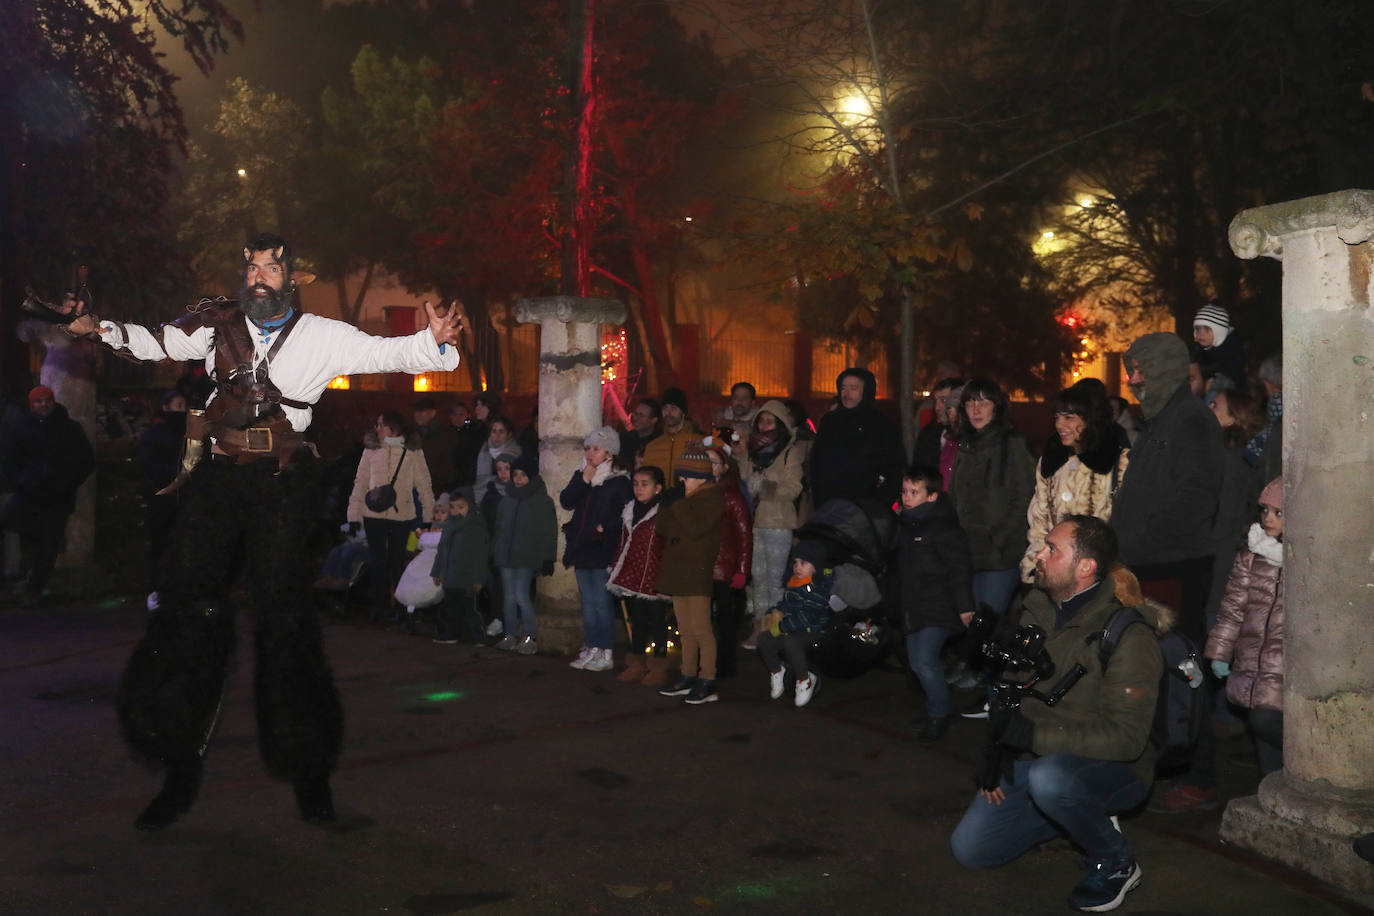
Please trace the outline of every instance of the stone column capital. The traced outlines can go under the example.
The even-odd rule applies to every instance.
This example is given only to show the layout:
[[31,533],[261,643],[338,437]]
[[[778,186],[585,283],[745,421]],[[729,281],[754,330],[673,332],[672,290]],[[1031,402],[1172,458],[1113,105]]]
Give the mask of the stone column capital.
[[1374,190],[1350,189],[1241,211],[1231,222],[1228,232],[1229,244],[1236,255],[1246,260],[1264,256],[1283,260],[1283,237],[1294,233],[1332,227],[1340,239],[1350,245],[1357,245],[1374,237]]
[[599,299],[570,296],[554,296],[518,300],[514,312],[518,323],[538,323],[554,320],[565,323],[586,323],[620,325],[624,324],[627,314],[625,303],[618,300]]

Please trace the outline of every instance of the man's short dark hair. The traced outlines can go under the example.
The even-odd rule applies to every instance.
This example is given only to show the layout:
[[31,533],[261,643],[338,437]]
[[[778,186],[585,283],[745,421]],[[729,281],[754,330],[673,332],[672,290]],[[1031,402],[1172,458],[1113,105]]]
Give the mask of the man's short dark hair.
[[903,480],[923,485],[928,493],[937,493],[943,491],[943,477],[939,469],[926,465],[914,465],[903,471]]
[[434,398],[428,395],[424,395],[415,399],[412,404],[412,409],[417,411],[426,410],[437,410],[437,404]]
[[[275,251],[280,248],[281,253],[278,259],[282,266],[287,282],[289,283],[294,261],[293,253],[287,242],[281,237],[274,233],[258,233],[246,241],[244,246],[250,254],[254,252],[265,251]],[[251,260],[251,256],[244,261]]]
[[639,398],[636,403],[636,407],[643,405],[649,407],[653,417],[660,420],[662,416],[662,410],[660,402],[657,399],[650,397]]
[[953,389],[960,388],[965,384],[966,380],[961,377],[948,377],[938,380],[931,390],[936,391],[944,389]]
[[1063,522],[1075,524],[1073,540],[1076,559],[1092,559],[1096,561],[1095,581],[1100,582],[1108,575],[1118,558],[1119,549],[1117,536],[1107,523],[1093,516],[1074,514],[1064,517]]
[[735,383],[731,386],[730,393],[732,398],[737,389],[743,388],[747,390],[751,399],[755,399],[757,395],[755,387],[750,382],[741,381]]

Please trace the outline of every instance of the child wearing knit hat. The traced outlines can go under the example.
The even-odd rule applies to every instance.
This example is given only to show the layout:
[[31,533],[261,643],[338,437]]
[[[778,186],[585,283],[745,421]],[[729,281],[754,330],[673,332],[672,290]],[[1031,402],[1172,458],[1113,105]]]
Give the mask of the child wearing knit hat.
[[1204,373],[1213,375],[1210,387],[1211,392],[1236,389],[1244,391],[1246,387],[1243,341],[1236,332],[1229,311],[1215,298],[1206,304],[1198,311],[1193,324],[1193,338],[1199,349],[1199,364]]
[[1284,603],[1282,586],[1283,560],[1283,477],[1277,477],[1264,488],[1259,499],[1260,520],[1249,528],[1246,547],[1238,551],[1219,611],[1217,622],[1211,630],[1204,652],[1216,677],[1227,679],[1227,696],[1232,703],[1248,709],[1247,725],[1255,745],[1261,778],[1283,766],[1283,665]]
[[818,686],[819,676],[809,670],[806,658],[807,647],[814,636],[829,627],[832,615],[830,600],[834,584],[834,572],[827,566],[828,555],[824,542],[803,540],[793,549],[792,572],[778,607],[769,611],[763,618],[764,630],[757,639],[757,649],[770,674],[770,697],[776,700],[783,696],[788,667],[794,675],[794,703],[797,708],[808,704]]
[[716,701],[716,644],[711,622],[710,606],[713,589],[713,568],[719,548],[721,523],[725,512],[725,499],[721,488],[714,483],[710,456],[699,440],[687,444],[673,465],[683,495],[660,511],[657,530],[666,543],[658,583],[658,591],[672,597],[681,645],[681,679],[660,691],[663,696],[684,697],[687,703],[697,705]]

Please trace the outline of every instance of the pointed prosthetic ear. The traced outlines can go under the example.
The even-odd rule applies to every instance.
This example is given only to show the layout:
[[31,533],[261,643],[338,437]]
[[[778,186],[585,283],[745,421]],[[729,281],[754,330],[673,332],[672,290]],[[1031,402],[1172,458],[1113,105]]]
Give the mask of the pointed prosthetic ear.
[[297,286],[304,286],[313,283],[316,279],[316,275],[312,273],[304,271],[294,271],[291,276],[292,283]]
[[273,259],[279,263],[281,263],[284,250],[284,246],[277,246],[273,251]]
[[247,246],[243,250],[243,258],[246,263],[251,262],[252,258],[252,254],[251,250]]

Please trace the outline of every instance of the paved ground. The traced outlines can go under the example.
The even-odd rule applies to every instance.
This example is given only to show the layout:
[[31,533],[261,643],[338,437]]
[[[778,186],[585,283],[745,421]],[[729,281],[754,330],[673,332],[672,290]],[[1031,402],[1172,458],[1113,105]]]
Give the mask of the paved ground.
[[[1062,900],[1079,876],[1078,857],[1065,842],[1051,844],[996,872],[971,873],[954,864],[946,841],[972,792],[966,763],[978,740],[977,725],[962,723],[936,747],[919,746],[909,736],[918,701],[897,669],[876,670],[852,681],[828,680],[805,711],[767,701],[765,677],[745,658],[746,675],[725,683],[720,703],[695,709],[603,675],[570,670],[565,659],[434,644],[399,632],[337,621],[327,627],[327,640],[348,715],[346,752],[334,784],[341,821],[326,829],[299,822],[289,788],[266,778],[257,756],[251,709],[249,652],[240,653],[199,803],[181,822],[159,834],[136,833],[130,821],[157,789],[157,779],[131,762],[117,739],[112,702],[118,673],[142,627],[142,607],[111,602],[104,606],[0,611],[0,749],[4,832],[0,844],[0,914],[101,914],[604,913],[838,913],[1027,914],[1067,912]],[[1170,819],[1146,814],[1125,821],[1146,877],[1123,911],[1139,914],[1335,914],[1367,911],[1307,878],[1217,843],[1218,813]],[[1228,759],[1244,745],[1234,739],[1223,746],[1228,793],[1252,793],[1257,773]],[[245,620],[240,645],[251,646]]]

